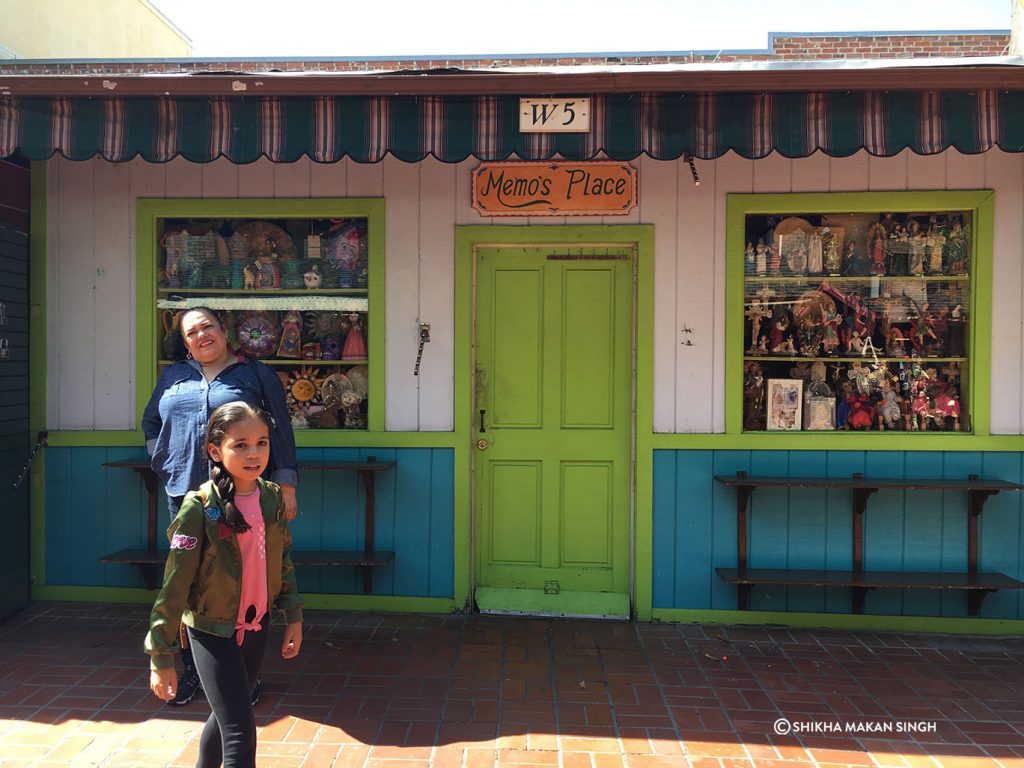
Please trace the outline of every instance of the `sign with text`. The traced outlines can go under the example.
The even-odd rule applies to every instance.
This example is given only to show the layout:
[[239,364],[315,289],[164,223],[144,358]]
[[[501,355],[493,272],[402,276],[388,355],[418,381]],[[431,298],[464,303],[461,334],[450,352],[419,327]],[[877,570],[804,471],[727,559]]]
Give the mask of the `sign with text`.
[[472,174],[472,206],[482,216],[560,216],[583,215],[626,215],[637,203],[637,171],[627,163],[612,161],[568,162],[559,160],[482,163]]
[[590,131],[590,98],[568,99],[544,99],[520,98],[520,132],[531,133],[585,133]]

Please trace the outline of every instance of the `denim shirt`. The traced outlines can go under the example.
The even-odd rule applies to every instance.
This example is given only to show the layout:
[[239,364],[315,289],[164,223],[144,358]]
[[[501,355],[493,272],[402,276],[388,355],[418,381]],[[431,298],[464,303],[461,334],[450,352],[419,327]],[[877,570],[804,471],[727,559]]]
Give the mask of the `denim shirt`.
[[275,422],[270,437],[271,452],[269,465],[272,480],[280,485],[297,485],[297,467],[295,442],[281,382],[271,368],[257,361],[245,360],[229,365],[210,382],[206,381],[200,365],[194,359],[175,363],[162,371],[142,418],[142,427],[152,467],[169,496],[182,496],[209,479],[209,463],[204,447],[207,422],[212,411],[226,403],[241,400],[269,411]]

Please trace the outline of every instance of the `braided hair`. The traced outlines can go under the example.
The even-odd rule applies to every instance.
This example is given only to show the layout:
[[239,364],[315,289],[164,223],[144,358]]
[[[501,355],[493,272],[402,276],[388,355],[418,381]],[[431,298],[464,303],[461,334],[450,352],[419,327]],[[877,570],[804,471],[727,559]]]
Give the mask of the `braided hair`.
[[[260,419],[269,429],[273,429],[273,421],[270,415],[260,408],[241,401],[234,401],[223,405],[214,410],[210,417],[207,428],[205,442],[209,454],[209,446],[220,446],[227,435],[230,428],[236,424],[251,419]],[[210,476],[223,503],[224,523],[231,531],[242,534],[251,528],[234,503],[235,491],[235,482],[220,461],[216,461],[212,461]]]

